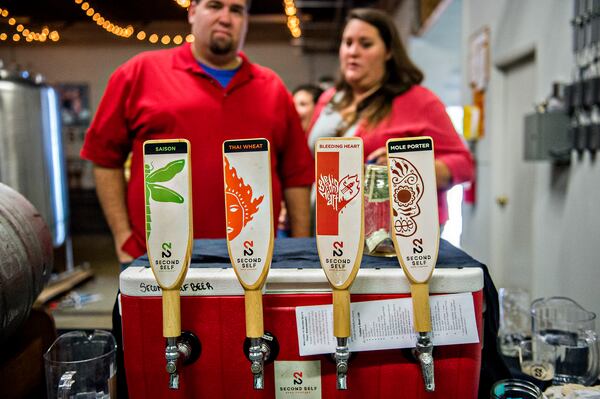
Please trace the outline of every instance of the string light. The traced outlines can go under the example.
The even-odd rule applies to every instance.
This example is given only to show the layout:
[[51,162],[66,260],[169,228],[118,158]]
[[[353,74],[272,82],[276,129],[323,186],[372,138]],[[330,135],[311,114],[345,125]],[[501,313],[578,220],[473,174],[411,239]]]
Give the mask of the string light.
[[94,9],[89,2],[81,0],[74,0],[74,3],[80,6],[83,12],[95,22],[99,26],[106,30],[108,32],[116,36],[125,38],[129,38],[134,32],[134,28],[130,25],[124,27],[113,23],[108,19],[103,17],[101,13]]
[[[0,33],[0,41],[5,41],[11,39],[15,42],[19,42],[22,38],[27,42],[47,42],[45,41],[57,42],[61,38],[59,32],[55,30],[51,31],[47,27],[43,27],[42,32],[36,32],[20,23],[13,17],[9,18],[9,11],[0,7],[0,17],[9,19],[6,22],[18,32],[11,35],[4,33]],[[132,25],[121,26],[111,21],[105,17],[87,1],[81,0],[73,0],[89,18],[99,26],[108,32],[116,36],[124,38],[129,38],[133,36],[136,31]],[[168,34],[148,33],[140,29],[134,37],[141,41],[148,40],[150,44],[167,45],[173,44],[180,45],[184,40],[188,43],[192,43],[194,40],[193,34],[189,34],[185,36],[178,34],[172,37]],[[191,0],[174,0],[181,7],[186,8],[191,5]]]
[[[7,9],[0,8],[0,17],[7,18],[9,19],[7,21],[10,26],[15,26],[17,23],[16,27],[14,28],[18,33],[13,34],[11,38],[15,42],[19,42],[22,36],[24,37],[26,42],[45,42],[48,37],[48,35],[52,35],[51,40],[55,42],[59,40],[60,36],[58,32],[54,31],[50,32],[48,27],[43,27],[42,32],[36,32],[28,28],[24,25],[20,23],[18,25],[16,19],[13,17],[8,18],[10,13]],[[5,33],[0,33],[0,40],[5,41],[10,37]]]
[[188,9],[187,8],[191,5],[191,1],[189,0],[175,0],[175,1],[180,7]]
[[[77,0],[73,0],[75,4],[79,5],[88,17],[99,26],[113,35],[125,38],[129,38],[133,36],[136,31],[131,25],[124,27],[114,23],[104,16],[97,9],[93,8],[89,1]],[[175,44],[181,44],[183,40],[181,35],[178,35],[171,39],[170,35],[163,34],[161,37],[158,33],[147,33],[140,29],[134,37],[140,41],[148,40],[149,43],[156,44],[168,45],[172,42]],[[191,3],[190,0],[174,0],[182,7],[188,8]]]
[[295,0],[284,0],[284,10],[287,17],[287,26],[290,31],[291,35],[295,38],[299,38],[302,34],[300,27],[300,21],[296,14],[297,14],[297,9],[295,5]]

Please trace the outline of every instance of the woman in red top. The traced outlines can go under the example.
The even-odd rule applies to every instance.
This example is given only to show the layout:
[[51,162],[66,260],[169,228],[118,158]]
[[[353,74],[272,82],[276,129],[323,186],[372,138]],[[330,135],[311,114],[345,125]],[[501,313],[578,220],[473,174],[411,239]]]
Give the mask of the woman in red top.
[[434,142],[440,224],[444,224],[448,217],[445,191],[454,185],[471,180],[473,173],[473,162],[469,152],[455,130],[440,100],[429,90],[419,85],[423,79],[423,74],[410,60],[400,40],[397,29],[388,15],[381,11],[373,9],[357,9],[350,12],[343,34],[339,50],[340,68],[340,78],[335,87],[322,95],[316,108],[309,137],[309,147],[314,149],[314,144],[319,137],[344,136],[354,136],[363,138],[367,162],[386,163],[385,143],[390,138],[418,136],[431,136]]

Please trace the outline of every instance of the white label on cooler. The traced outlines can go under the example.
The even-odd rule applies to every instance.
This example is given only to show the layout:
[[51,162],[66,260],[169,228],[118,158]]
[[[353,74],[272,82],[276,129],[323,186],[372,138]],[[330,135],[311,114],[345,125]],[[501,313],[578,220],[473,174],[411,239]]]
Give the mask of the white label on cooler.
[[322,395],[321,388],[321,372],[320,361],[274,361],[275,388],[275,395],[276,399],[302,398],[303,399],[321,399]]
[[[414,347],[417,337],[413,325],[413,310],[411,297],[398,299],[358,302],[351,304],[351,336],[349,340],[349,350],[353,352]],[[434,346],[461,344],[478,343],[479,339],[472,294],[467,293],[430,296],[430,301]],[[300,356],[331,353],[335,352],[336,340],[333,334],[333,316],[332,305],[296,307],[297,330]]]

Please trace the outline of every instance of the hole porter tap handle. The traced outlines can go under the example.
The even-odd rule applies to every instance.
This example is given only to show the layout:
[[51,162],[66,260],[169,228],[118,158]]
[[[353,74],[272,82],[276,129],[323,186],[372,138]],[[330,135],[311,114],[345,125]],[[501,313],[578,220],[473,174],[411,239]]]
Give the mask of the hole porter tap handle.
[[410,282],[413,305],[415,331],[419,333],[414,353],[420,363],[426,391],[435,391],[433,353],[433,345],[431,339],[431,319],[429,303],[429,280],[433,272],[438,255],[439,237],[439,224],[437,204],[437,191],[433,147],[433,140],[429,137],[415,137],[402,139],[392,139],[387,141],[388,169],[392,237],[399,262]]

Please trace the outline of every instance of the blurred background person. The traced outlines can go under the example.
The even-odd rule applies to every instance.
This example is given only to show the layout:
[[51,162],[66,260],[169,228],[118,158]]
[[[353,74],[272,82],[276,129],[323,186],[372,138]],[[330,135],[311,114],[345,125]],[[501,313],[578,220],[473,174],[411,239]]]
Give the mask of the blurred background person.
[[[320,87],[312,84],[302,84],[294,89],[292,92],[295,108],[300,117],[303,130],[308,134],[308,129],[313,116],[316,104],[323,91]],[[285,201],[282,201],[281,206],[281,210],[278,221],[277,237],[290,237],[290,226]]]
[[448,218],[448,213],[445,192],[454,185],[471,180],[474,168],[471,155],[454,128],[442,102],[431,91],[420,85],[424,77],[422,72],[412,63],[400,39],[399,34],[391,18],[382,11],[374,9],[355,9],[350,12],[345,25],[339,50],[340,76],[335,86],[322,95],[317,105],[308,139],[309,148],[313,151],[316,140],[321,137],[361,137],[364,142],[365,157],[368,163],[387,164],[385,144],[388,139],[419,136],[431,136],[434,142],[439,216],[441,226]]
[[304,84],[295,88],[292,93],[295,108],[300,117],[303,130],[308,133],[308,129],[314,113],[315,107],[320,96],[324,92],[318,86],[311,84]]

